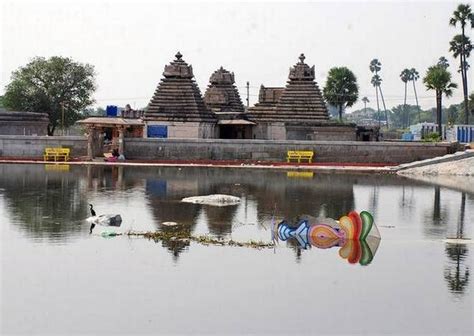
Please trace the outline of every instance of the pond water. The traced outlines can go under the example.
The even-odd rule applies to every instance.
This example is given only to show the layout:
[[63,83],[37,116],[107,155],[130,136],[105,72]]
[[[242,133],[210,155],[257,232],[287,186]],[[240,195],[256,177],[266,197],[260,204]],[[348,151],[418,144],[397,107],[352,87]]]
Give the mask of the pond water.
[[[303,173],[249,169],[118,167],[106,166],[0,165],[1,281],[1,334],[8,334],[142,334],[387,334],[471,335],[473,331],[472,243],[456,244],[445,242],[446,237],[473,237],[474,194],[391,176]],[[372,212],[382,237],[378,246],[372,247],[374,255],[370,264],[350,263],[340,255],[339,247],[301,249],[295,241],[280,242],[277,247],[267,249],[221,246],[207,246],[194,242],[156,243],[152,240],[122,236],[107,239],[100,235],[105,230],[120,232],[164,230],[163,222],[172,221],[193,234],[243,241],[254,240],[271,241],[271,219],[293,219],[301,215],[339,217],[354,209]],[[240,205],[217,207],[179,202],[184,197],[211,194],[227,194],[241,197]],[[91,235],[86,220],[90,202],[98,213],[120,213],[124,222],[117,228],[96,227]]]

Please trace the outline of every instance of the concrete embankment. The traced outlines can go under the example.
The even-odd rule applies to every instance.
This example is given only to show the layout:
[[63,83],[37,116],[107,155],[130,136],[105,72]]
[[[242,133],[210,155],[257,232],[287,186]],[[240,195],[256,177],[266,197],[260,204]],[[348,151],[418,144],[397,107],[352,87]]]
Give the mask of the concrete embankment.
[[396,169],[398,174],[403,175],[428,175],[432,176],[439,175],[474,176],[474,150],[467,150],[463,152],[458,152],[440,157],[420,161],[399,165]]
[[474,150],[469,150],[465,152],[459,152],[452,155],[448,155],[438,158],[402,165],[394,168],[398,174],[413,179],[434,184],[468,193],[474,193]]

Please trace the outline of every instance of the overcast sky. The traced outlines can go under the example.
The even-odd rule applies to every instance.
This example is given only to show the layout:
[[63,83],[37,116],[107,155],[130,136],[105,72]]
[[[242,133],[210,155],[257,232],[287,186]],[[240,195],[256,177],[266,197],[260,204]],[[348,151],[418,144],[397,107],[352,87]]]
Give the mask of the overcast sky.
[[[206,89],[211,73],[221,66],[233,72],[244,104],[246,95],[245,82],[250,81],[250,104],[256,103],[260,84],[267,86],[284,86],[288,77],[289,67],[296,63],[300,53],[305,53],[307,64],[316,66],[316,80],[322,89],[329,69],[335,66],[347,66],[356,74],[360,88],[360,98],[367,96],[370,101],[369,106],[375,107],[375,90],[370,83],[371,75],[368,66],[371,59],[378,58],[382,64],[383,91],[388,108],[403,103],[404,88],[398,74],[405,68],[415,67],[423,78],[428,67],[443,55],[450,61],[453,80],[461,86],[460,74],[456,72],[459,63],[448,54],[449,42],[459,29],[449,26],[448,22],[459,1],[385,1],[279,2],[221,2],[94,1],[10,1],[2,1],[1,14],[1,65],[0,94],[4,93],[12,71],[25,64],[34,56],[65,56],[94,65],[97,75],[96,105],[104,107],[109,104],[123,106],[128,103],[137,108],[146,106],[162,76],[164,65],[172,61],[177,51],[181,51],[184,60],[193,65],[195,78],[202,92]],[[416,83],[422,108],[435,106],[434,92],[425,91],[421,79]],[[445,105],[462,101],[462,90],[458,89]],[[410,86],[408,102],[414,104],[413,90]],[[359,102],[355,108],[364,106]]]

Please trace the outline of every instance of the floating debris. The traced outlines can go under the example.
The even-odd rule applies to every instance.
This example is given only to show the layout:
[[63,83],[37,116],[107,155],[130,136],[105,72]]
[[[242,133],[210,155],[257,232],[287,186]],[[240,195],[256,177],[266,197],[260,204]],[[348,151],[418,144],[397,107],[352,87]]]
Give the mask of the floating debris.
[[199,196],[187,197],[182,199],[182,203],[183,202],[198,204],[202,204],[216,206],[224,206],[235,205],[240,203],[240,198],[235,196],[220,194],[212,194],[214,195]]
[[178,224],[177,222],[168,221],[166,222],[165,222],[160,223],[164,226],[170,227],[175,226],[179,225]]
[[469,238],[459,238],[453,237],[451,238],[449,237],[442,241],[446,242],[444,243],[457,244],[474,244],[474,241]]
[[119,236],[117,235],[121,235],[121,234],[116,232],[110,231],[103,231],[102,233],[101,231],[101,236],[105,238]]
[[116,235],[124,235],[129,236],[142,237],[154,240],[156,242],[164,241],[165,242],[188,242],[192,241],[203,245],[226,246],[246,247],[259,249],[266,248],[272,248],[276,245],[272,242],[268,242],[249,240],[251,241],[242,242],[231,240],[225,240],[211,237],[206,235],[196,236],[191,235],[189,232],[181,231],[166,232],[162,231],[146,232],[140,232],[131,231]]

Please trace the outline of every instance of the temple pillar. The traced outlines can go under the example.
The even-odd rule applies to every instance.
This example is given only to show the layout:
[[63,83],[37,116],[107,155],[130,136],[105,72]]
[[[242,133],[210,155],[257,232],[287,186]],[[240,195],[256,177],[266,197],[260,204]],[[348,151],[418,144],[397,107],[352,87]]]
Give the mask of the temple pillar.
[[93,158],[93,141],[95,129],[91,126],[92,127],[88,127],[88,131],[87,148],[87,156],[89,160],[92,160]]
[[123,127],[119,127],[118,130],[119,134],[118,145],[118,150],[120,155],[123,155],[124,153],[124,129]]
[[96,149],[99,156],[102,156],[104,144],[104,127],[103,129],[102,127],[98,129],[98,140],[97,147]]

